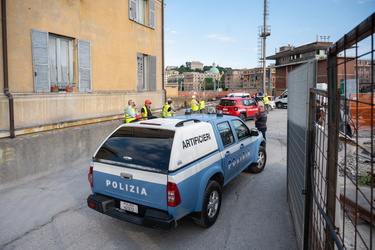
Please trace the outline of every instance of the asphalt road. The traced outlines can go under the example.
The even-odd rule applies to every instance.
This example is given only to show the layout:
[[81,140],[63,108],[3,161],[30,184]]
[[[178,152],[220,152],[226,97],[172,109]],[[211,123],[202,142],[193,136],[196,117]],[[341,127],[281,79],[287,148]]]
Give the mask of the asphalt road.
[[[178,226],[170,231],[156,230],[135,225],[103,215],[87,207],[86,199],[90,192],[87,176],[89,166],[79,166],[45,176],[41,178],[28,180],[19,183],[15,188],[0,190],[0,249],[159,249],[286,249],[290,250],[297,249],[297,244],[286,195],[286,157],[287,109],[277,109],[270,112],[268,120],[267,143],[267,150],[268,158],[265,170],[259,174],[242,173],[223,189],[223,201],[219,217],[216,223],[209,229],[204,229],[197,226],[188,217],[178,221]],[[250,127],[254,127],[254,121],[246,121]]]

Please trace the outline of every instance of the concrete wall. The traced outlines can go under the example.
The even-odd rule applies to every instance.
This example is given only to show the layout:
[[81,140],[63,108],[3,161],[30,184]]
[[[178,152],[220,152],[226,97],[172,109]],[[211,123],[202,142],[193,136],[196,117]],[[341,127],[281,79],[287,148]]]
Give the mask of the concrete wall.
[[114,121],[99,124],[38,134],[30,136],[17,137],[13,139],[0,140],[0,190],[5,187],[11,186],[20,181],[29,178],[33,178],[66,168],[72,168],[83,165],[89,167],[90,161],[92,156],[99,145],[116,127],[123,123],[123,121]]
[[[71,93],[66,93],[62,94],[56,93],[34,94],[13,94],[14,99],[15,113],[14,121],[16,129],[16,135],[46,130],[50,129],[50,124],[54,124],[76,120],[82,122],[75,123],[74,126],[79,125],[83,125],[87,123],[85,120],[104,116],[123,114],[124,110],[128,105],[128,100],[131,99],[135,100],[139,108],[143,106],[146,99],[152,100],[152,109],[161,109],[164,103],[163,95],[163,91],[156,91],[154,92],[119,92]],[[4,95],[0,96],[0,138],[8,137],[9,121],[8,98]]]

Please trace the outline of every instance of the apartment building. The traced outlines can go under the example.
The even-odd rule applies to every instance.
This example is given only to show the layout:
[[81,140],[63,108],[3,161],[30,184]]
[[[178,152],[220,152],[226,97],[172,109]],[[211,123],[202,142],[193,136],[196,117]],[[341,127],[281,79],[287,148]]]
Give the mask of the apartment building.
[[[275,67],[276,70],[275,85],[276,90],[285,90],[288,86],[288,73],[300,65],[305,63],[310,59],[317,59],[317,83],[328,83],[327,68],[327,58],[326,54],[327,50],[332,44],[332,42],[321,42],[318,41],[298,47],[290,46],[291,45],[280,47],[279,52],[274,55],[267,57],[268,60],[276,60]],[[339,87],[341,79],[357,79],[360,87],[371,84],[371,66],[371,60],[357,60],[353,57],[350,61],[343,63],[345,58],[338,56],[338,71],[338,81],[337,83]],[[347,56],[346,58],[351,58]]]
[[[243,72],[243,88],[248,90],[250,92],[258,92],[262,91],[263,87],[263,68],[253,68],[249,69],[244,69]],[[273,90],[275,86],[275,75],[276,69],[273,67],[266,67],[266,85],[265,83],[266,91],[269,92]]]
[[167,66],[165,70],[167,71],[172,70],[178,68],[178,66]]
[[179,74],[179,72],[175,70],[165,70],[164,75],[164,85],[166,92],[167,97],[177,97],[178,95],[179,88],[182,84],[181,83],[181,79],[183,79],[183,75],[181,74]]
[[220,73],[212,73],[208,71],[208,72],[203,73],[195,72],[185,72],[183,73],[184,83],[184,90],[187,91],[198,91],[205,90],[205,79],[208,78],[219,82],[221,75]]
[[184,89],[185,91],[189,91],[193,90],[195,91],[199,91],[204,89],[204,80],[205,78],[203,74],[198,72],[185,72],[183,73],[184,79]]
[[317,41],[312,43],[311,43],[297,47],[291,46],[289,45],[280,47],[278,52],[274,55],[267,57],[267,60],[275,60],[275,86],[276,90],[283,90],[287,88],[288,84],[288,73],[293,70],[300,65],[306,62],[310,59],[318,59],[318,74],[317,79],[318,83],[327,83],[327,78],[326,67],[327,69],[326,51],[331,44],[332,46],[332,42],[321,42]]
[[372,77],[373,76],[375,72],[371,72],[371,66],[373,62],[370,60],[357,60],[355,66],[356,77],[354,78],[358,79],[358,81],[361,87],[364,86],[373,85],[374,83]]
[[174,82],[172,81],[168,81],[169,78],[174,77],[178,75],[179,75],[179,71],[175,70],[165,70],[164,73],[164,84],[170,84]]
[[203,70],[204,66],[204,64],[198,61],[193,61],[189,63],[188,62],[188,67],[189,65],[190,69],[194,70],[196,69]]
[[72,1],[2,0],[2,19],[8,30],[2,30],[3,46],[1,57],[2,75],[0,88],[4,94],[0,96],[0,138],[56,129],[63,123],[65,127],[89,124],[114,119],[121,119],[128,100],[132,99],[141,104],[146,99],[151,99],[154,107],[162,107],[164,101],[162,56],[162,33],[163,1],[159,0]]
[[232,89],[237,89],[242,88],[244,87],[243,78],[243,70],[228,70],[225,75],[225,88]]

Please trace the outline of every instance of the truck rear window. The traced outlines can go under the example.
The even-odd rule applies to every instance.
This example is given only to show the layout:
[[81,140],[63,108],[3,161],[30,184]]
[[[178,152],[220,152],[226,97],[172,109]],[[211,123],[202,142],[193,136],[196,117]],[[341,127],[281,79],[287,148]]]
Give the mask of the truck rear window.
[[107,139],[107,140],[100,148],[95,156],[95,160],[104,160],[121,163],[127,166],[132,167],[132,166],[147,169],[151,168],[153,169],[167,171],[170,157],[174,134],[174,131],[159,129],[132,127],[121,127]]

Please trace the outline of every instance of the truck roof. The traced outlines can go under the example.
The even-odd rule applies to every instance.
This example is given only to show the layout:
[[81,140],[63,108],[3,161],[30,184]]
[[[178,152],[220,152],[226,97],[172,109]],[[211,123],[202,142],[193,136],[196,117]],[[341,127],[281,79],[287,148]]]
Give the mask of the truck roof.
[[130,124],[132,125],[145,127],[149,126],[151,127],[158,126],[162,126],[164,130],[165,129],[176,130],[180,127],[183,127],[184,124],[203,122],[208,122],[214,120],[226,120],[235,118],[236,117],[226,115],[210,114],[185,114],[187,115],[182,115],[174,116],[167,118],[159,118],[142,121],[131,123]]
[[[174,171],[203,157],[218,150],[219,148],[215,131],[218,129],[212,125],[224,121],[238,119],[237,117],[218,114],[193,114],[191,115],[181,115],[168,118],[159,118],[127,123],[120,126],[115,130],[120,132],[114,132],[107,140],[113,137],[116,138],[118,133],[120,140],[126,140],[127,135],[130,133],[129,137],[136,138],[135,140],[144,142],[143,144],[133,141],[133,145],[128,145],[124,142],[122,147],[130,147],[124,150],[129,153],[134,152],[142,153],[149,152],[148,148],[153,147],[153,155],[157,154],[162,155],[157,150],[162,150],[164,155],[166,148],[158,147],[155,143],[160,142],[164,135],[166,140],[172,139],[171,144],[168,149],[169,161],[167,165],[169,171]],[[129,155],[134,159],[142,160],[142,158],[135,155]],[[156,133],[161,136],[147,137]],[[106,152],[106,144],[101,152]],[[165,131],[173,131],[172,134]],[[118,161],[124,161],[119,158]],[[132,131],[131,133],[125,131]]]

